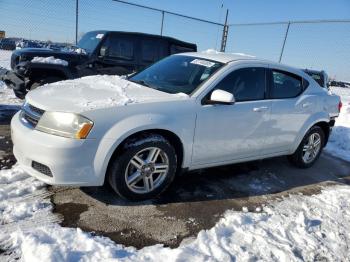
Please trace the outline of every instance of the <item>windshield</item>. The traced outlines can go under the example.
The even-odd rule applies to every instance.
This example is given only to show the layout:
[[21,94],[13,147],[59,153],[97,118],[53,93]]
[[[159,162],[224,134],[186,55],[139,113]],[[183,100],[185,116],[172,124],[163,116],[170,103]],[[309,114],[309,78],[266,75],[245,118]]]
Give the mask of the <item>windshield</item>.
[[99,43],[102,39],[104,35],[104,33],[102,32],[90,32],[83,35],[83,36],[79,41],[77,45],[77,47],[84,49],[88,54],[92,53],[95,49]]
[[190,56],[175,55],[164,59],[156,63],[130,78],[129,80],[167,93],[184,93],[189,95],[203,82],[207,79],[223,65],[222,63]]

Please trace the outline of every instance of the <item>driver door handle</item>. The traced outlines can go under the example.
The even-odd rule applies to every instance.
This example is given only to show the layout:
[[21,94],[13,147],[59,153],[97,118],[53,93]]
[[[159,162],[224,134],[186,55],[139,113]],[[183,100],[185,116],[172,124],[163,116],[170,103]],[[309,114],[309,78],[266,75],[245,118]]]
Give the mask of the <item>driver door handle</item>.
[[256,112],[262,112],[268,110],[268,107],[267,106],[263,106],[261,107],[257,107],[253,108],[253,111]]

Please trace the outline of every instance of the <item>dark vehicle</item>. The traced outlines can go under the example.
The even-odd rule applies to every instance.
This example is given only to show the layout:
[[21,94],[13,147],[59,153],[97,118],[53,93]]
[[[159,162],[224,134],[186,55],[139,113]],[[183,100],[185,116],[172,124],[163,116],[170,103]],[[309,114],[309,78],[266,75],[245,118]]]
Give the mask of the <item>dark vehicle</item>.
[[3,38],[5,39],[0,39],[0,49],[7,50],[14,50],[16,47],[15,41],[14,40],[7,38]]
[[323,71],[312,70],[308,69],[304,69],[303,71],[312,77],[322,88],[329,89],[329,81],[328,76],[326,72],[322,70]]
[[[195,44],[187,43],[173,38],[140,33],[101,31],[93,31],[85,34],[78,43],[76,47],[70,51],[57,51],[49,49],[23,49],[14,51],[11,58],[11,71],[7,71],[1,78],[7,85],[13,89],[17,97],[23,99],[28,91],[46,83],[50,83],[62,80],[78,78],[83,76],[100,74],[119,75],[126,75],[140,70],[157,61],[166,56],[177,53],[196,51],[197,47]],[[40,57],[35,59],[32,61],[34,57]],[[55,60],[56,63],[49,62]]]

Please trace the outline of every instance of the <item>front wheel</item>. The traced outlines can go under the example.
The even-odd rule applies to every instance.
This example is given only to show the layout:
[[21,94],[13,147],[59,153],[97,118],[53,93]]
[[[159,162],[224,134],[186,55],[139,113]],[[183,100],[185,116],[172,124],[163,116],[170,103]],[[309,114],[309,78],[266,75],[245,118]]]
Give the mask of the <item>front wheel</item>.
[[318,126],[313,126],[308,132],[303,139],[295,153],[287,157],[291,163],[301,168],[307,168],[312,166],[316,161],[319,157],[322,151],[325,141],[325,136],[323,130]]
[[122,151],[112,162],[108,172],[109,183],[114,190],[123,198],[134,201],[146,200],[155,197],[164,191],[170,184],[173,180],[176,172],[177,164],[177,160],[176,153],[173,147],[166,139],[159,135],[152,135],[152,136],[140,138],[136,140],[131,140],[125,144]]

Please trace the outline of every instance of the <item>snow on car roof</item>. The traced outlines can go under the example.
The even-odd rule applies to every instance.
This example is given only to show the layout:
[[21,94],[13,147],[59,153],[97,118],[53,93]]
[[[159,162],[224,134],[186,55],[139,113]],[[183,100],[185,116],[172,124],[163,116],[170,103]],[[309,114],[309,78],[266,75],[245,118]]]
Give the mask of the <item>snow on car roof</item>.
[[220,52],[210,49],[202,52],[194,52],[182,53],[181,55],[191,56],[212,60],[217,61],[222,63],[226,63],[237,60],[260,60],[262,59],[258,59],[254,56],[241,53],[226,53]]

